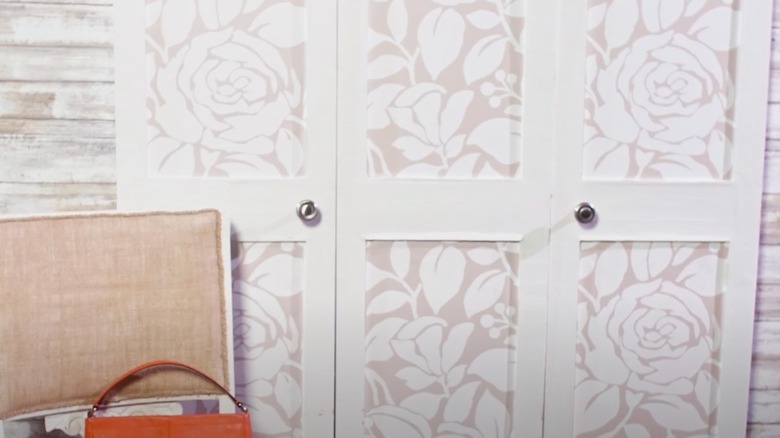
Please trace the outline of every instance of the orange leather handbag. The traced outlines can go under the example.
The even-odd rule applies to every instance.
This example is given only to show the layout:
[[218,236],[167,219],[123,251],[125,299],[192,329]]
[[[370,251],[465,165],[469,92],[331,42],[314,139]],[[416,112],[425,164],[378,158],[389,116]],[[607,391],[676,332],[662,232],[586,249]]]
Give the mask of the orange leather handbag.
[[[180,362],[161,360],[146,363],[129,370],[104,389],[94,402],[85,423],[85,438],[253,438],[247,408],[213,379],[198,370]],[[183,368],[208,380],[220,388],[229,396],[241,413],[231,414],[214,414],[171,416],[152,416],[95,417],[95,414],[104,406],[105,399],[110,391],[129,377],[144,370],[159,366],[173,366]]]

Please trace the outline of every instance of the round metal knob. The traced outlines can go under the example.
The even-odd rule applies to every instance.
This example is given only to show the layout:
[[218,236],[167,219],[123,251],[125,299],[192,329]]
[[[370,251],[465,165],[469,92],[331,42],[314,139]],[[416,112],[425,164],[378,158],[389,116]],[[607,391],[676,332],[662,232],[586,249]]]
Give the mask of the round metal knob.
[[590,204],[586,202],[580,204],[576,207],[574,211],[576,220],[582,224],[588,224],[592,222],[596,217],[596,209]]
[[318,211],[315,203],[311,200],[304,200],[299,203],[297,207],[296,212],[299,218],[304,221],[311,221],[315,219],[318,215]]

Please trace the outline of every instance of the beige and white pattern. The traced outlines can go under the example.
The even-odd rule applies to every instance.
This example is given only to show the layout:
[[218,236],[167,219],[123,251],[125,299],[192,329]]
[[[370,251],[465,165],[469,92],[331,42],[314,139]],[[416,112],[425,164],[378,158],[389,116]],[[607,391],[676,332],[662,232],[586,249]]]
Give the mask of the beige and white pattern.
[[254,437],[302,437],[302,378],[303,354],[301,347],[303,328],[303,314],[302,268],[304,247],[301,243],[240,243],[233,264],[234,294],[234,345],[237,388],[237,396],[250,408]]
[[522,83],[524,11],[524,0],[371,0],[370,5],[370,27],[368,31],[368,93],[367,114],[368,174],[375,177],[436,178],[511,178],[519,175],[521,152]]
[[148,86],[147,101],[149,169],[151,175],[181,177],[293,177],[302,175],[306,126],[304,119],[304,79],[306,12],[302,0],[146,0],[147,28],[146,42]]
[[585,177],[593,179],[717,180],[730,178],[734,92],[733,61],[736,55],[737,38],[733,25],[739,2],[732,0],[590,0],[589,5],[584,164]]
[[728,245],[723,243],[617,242],[582,243],[580,266],[578,343],[576,348],[575,431],[578,437],[628,436],[633,437],[689,437],[710,436],[718,407],[721,329],[721,310]]
[[519,244],[502,242],[440,242],[374,241],[367,244],[367,268],[365,372],[365,436],[392,438],[443,437],[447,436],[496,438],[509,436],[513,428],[514,368],[517,339],[517,305]]

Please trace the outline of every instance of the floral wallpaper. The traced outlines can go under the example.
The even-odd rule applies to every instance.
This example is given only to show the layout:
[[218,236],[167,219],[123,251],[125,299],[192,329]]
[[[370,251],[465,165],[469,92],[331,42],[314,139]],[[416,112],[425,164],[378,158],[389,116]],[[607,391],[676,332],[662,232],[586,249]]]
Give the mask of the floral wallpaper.
[[302,287],[303,245],[299,243],[240,243],[233,260],[234,344],[237,396],[249,407],[254,437],[261,438],[302,437],[303,359],[301,344],[303,329],[303,294]]
[[694,437],[711,436],[718,405],[721,329],[721,310],[728,245],[721,243],[638,242],[592,242],[582,244],[579,272],[579,329],[576,349],[575,432],[578,438],[611,436],[636,438],[649,437]]
[[295,177],[303,174],[306,125],[304,118],[304,74],[306,27],[304,0],[146,0],[147,31],[146,52],[148,91],[146,100],[148,149],[151,175],[185,177]]
[[373,0],[369,2],[370,24],[368,31],[368,102],[367,113],[368,175],[376,177],[433,178],[511,178],[519,175],[521,152],[522,89],[524,9],[523,0]]
[[732,25],[739,1],[731,0],[589,0],[585,121],[584,174],[591,179],[719,180],[731,177],[732,138],[734,93],[733,60],[736,55],[737,37]]
[[511,413],[515,394],[514,369],[517,340],[517,302],[519,247],[518,243],[494,242],[439,242],[376,241],[367,243],[365,381],[365,436],[390,438],[443,437],[507,437],[514,429]]

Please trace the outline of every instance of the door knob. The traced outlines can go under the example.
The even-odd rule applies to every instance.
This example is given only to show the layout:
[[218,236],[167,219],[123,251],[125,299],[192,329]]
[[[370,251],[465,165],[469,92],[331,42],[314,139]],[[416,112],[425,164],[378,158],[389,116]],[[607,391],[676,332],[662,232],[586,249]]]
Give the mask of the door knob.
[[315,219],[318,215],[318,211],[315,203],[311,200],[302,200],[298,205],[296,210],[298,217],[302,220],[307,222]]
[[582,224],[589,224],[595,219],[596,215],[596,211],[592,205],[586,202],[584,202],[576,206],[574,211],[576,220]]

